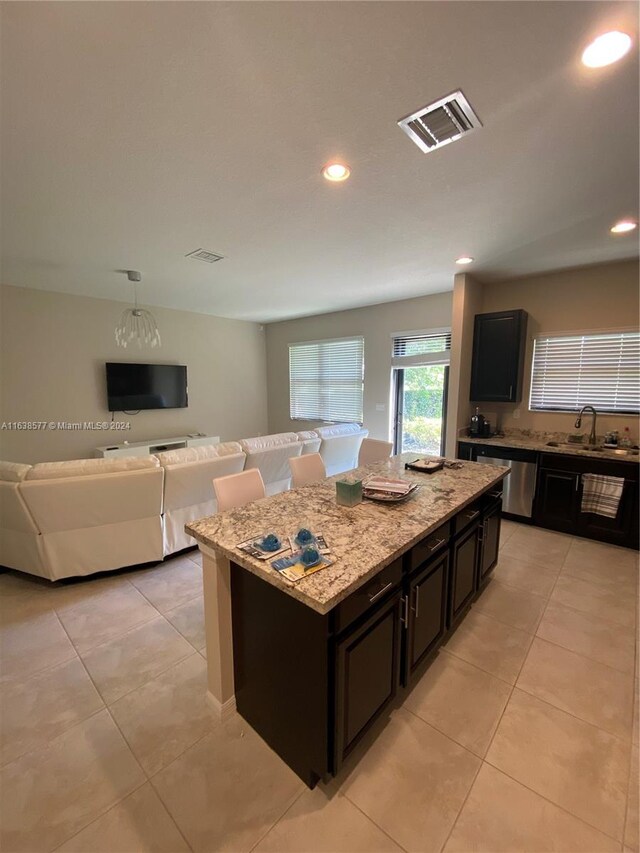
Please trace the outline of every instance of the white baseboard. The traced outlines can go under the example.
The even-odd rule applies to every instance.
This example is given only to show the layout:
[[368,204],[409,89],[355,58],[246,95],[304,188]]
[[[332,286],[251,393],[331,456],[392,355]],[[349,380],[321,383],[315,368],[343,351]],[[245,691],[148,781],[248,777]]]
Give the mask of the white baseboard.
[[220,720],[224,720],[233,715],[236,711],[236,703],[235,696],[231,697],[222,704],[210,691],[207,691],[206,698],[206,703],[214,713]]

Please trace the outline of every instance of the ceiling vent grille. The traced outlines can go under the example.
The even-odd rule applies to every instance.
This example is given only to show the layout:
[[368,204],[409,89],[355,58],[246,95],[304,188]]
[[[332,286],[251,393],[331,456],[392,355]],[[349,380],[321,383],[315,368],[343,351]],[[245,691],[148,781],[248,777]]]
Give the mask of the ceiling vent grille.
[[455,141],[473,130],[483,126],[467,100],[461,91],[457,91],[413,113],[398,121],[400,127],[424,153],[429,152]]
[[225,257],[217,253],[205,250],[201,248],[189,253],[185,256],[208,263],[214,263],[223,259]]

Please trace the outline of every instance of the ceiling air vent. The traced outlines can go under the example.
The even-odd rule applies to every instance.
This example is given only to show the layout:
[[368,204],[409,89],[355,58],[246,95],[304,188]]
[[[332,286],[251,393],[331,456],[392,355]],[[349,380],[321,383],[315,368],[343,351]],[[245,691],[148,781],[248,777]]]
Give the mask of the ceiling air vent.
[[427,153],[459,139],[466,134],[482,125],[469,103],[461,91],[457,91],[413,113],[398,121],[400,127],[423,152]]
[[185,256],[192,258],[208,263],[214,263],[225,258],[222,255],[200,248],[189,253]]

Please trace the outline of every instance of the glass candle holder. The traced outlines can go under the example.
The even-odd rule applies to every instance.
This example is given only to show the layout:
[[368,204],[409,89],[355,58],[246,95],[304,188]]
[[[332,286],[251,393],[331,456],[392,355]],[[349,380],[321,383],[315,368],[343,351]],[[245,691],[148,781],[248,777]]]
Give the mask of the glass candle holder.
[[336,502],[340,505],[350,507],[354,506],[362,502],[362,480],[338,480],[336,483]]

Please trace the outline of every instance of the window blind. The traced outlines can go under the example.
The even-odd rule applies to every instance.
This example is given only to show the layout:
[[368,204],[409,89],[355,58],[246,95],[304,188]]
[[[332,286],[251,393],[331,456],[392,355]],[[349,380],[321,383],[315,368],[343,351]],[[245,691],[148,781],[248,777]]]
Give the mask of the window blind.
[[540,336],[534,340],[530,402],[530,410],[575,411],[588,404],[603,412],[636,413],[640,412],[640,332],[616,332],[582,335]]
[[451,330],[438,330],[421,333],[410,333],[394,335],[393,340],[392,363],[394,367],[403,367],[434,363],[448,363],[450,355],[451,343]]
[[352,338],[289,344],[290,396],[290,418],[296,420],[314,420],[363,423],[364,338]]

